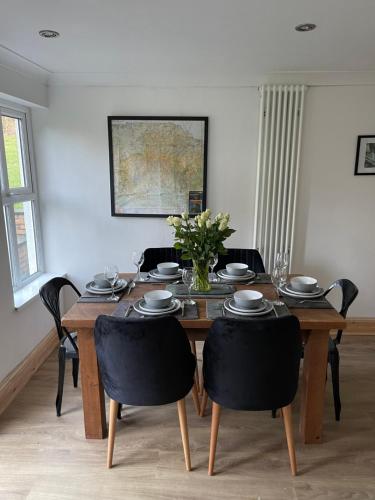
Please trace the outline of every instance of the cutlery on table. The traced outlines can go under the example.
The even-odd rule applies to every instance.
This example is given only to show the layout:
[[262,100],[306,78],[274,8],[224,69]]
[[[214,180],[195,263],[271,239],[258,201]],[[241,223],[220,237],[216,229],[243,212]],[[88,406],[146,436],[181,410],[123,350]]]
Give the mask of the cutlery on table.
[[276,310],[275,305],[276,304],[272,304],[273,310],[276,317],[277,319],[279,316]]
[[127,295],[129,295],[134,287],[135,287],[135,283],[134,280],[131,280],[128,284],[128,288]]
[[181,306],[181,316],[184,317],[185,303],[186,302],[182,301]]
[[133,305],[129,305],[129,306],[126,311],[124,315],[124,317],[128,317],[130,313],[134,308]]

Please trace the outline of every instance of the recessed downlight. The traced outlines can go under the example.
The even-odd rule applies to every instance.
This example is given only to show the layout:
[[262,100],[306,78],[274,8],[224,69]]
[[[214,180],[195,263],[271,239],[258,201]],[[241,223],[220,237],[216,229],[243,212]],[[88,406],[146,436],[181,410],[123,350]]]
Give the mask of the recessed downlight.
[[52,30],[45,29],[39,31],[39,35],[44,38],[55,38],[60,36],[60,33],[56,31]]
[[313,30],[316,28],[316,24],[310,23],[304,23],[296,26],[295,25],[295,30],[299,32],[308,32]]

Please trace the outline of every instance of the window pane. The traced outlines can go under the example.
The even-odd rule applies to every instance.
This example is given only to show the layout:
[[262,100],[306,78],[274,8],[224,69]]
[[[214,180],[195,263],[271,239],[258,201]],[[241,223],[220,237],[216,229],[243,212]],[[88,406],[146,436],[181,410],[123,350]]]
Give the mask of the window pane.
[[17,245],[17,256],[21,281],[26,279],[33,274],[37,272],[37,262],[35,238],[35,233],[32,201],[14,204],[14,210]]
[[21,132],[21,119],[6,116],[2,116],[2,124],[4,141],[6,162],[8,177],[9,188],[20,188],[25,187],[24,173],[22,153]]

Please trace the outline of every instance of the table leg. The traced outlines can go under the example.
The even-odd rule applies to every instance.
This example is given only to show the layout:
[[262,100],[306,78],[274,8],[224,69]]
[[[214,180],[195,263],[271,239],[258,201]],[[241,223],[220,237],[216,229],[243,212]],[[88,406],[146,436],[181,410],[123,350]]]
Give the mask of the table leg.
[[300,430],[305,444],[320,443],[322,438],[322,432],[326,379],[328,348],[329,330],[304,331],[305,340],[303,368],[303,380],[301,402]]
[[85,435],[87,439],[104,439],[107,435],[107,429],[105,407],[104,392],[100,376],[95,347],[94,337],[92,329],[78,329],[77,331],[79,352],[82,394],[84,419]]

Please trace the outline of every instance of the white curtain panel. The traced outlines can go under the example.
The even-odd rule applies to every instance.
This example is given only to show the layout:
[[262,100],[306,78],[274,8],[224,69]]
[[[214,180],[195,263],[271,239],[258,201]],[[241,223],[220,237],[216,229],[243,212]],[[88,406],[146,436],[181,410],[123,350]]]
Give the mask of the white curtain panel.
[[266,270],[271,271],[273,266],[276,253],[280,251],[288,251],[290,256],[290,269],[292,265],[296,202],[297,195],[304,102],[304,98],[307,87],[303,85],[282,85],[260,85],[260,108],[256,195],[255,206],[254,238],[253,246],[259,250],[262,256]]

